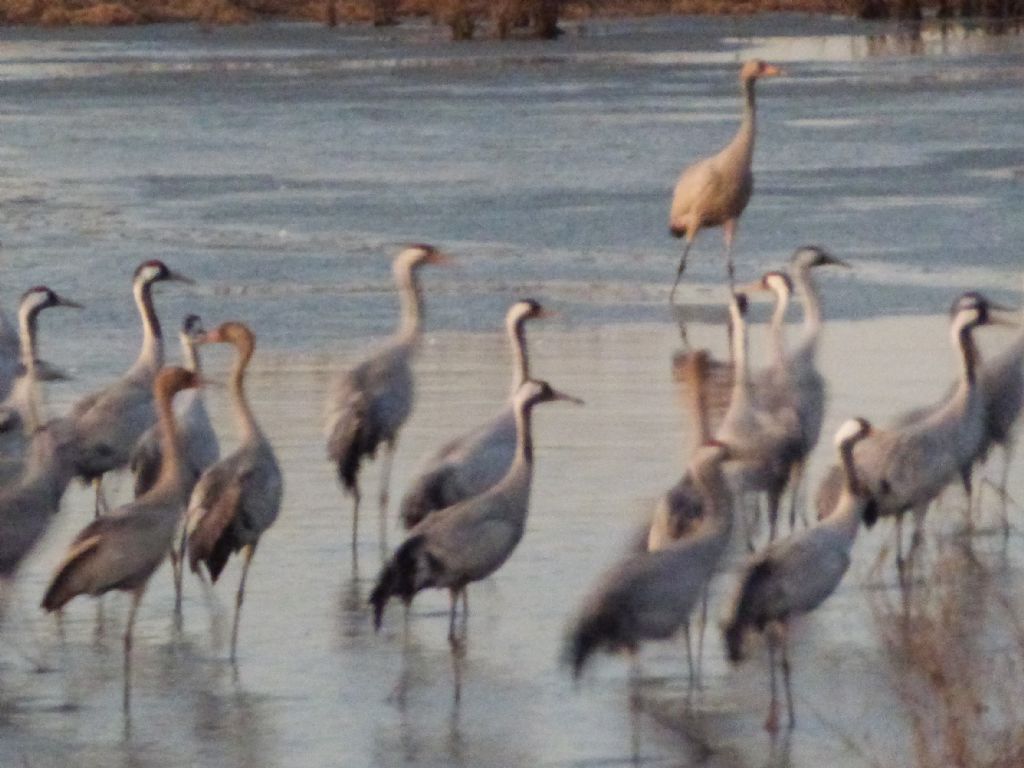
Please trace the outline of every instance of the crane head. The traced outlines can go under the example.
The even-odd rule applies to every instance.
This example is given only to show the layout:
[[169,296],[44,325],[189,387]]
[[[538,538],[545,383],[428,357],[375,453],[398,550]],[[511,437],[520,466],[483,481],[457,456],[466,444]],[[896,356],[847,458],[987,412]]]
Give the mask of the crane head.
[[61,296],[46,286],[36,286],[26,291],[22,296],[19,305],[20,312],[26,312],[31,316],[46,308],[62,306],[81,309],[85,307],[81,304]]
[[835,446],[840,449],[853,444],[866,437],[870,434],[872,427],[869,421],[861,417],[857,417],[846,420],[839,428],[836,433],[834,440]]
[[832,255],[822,247],[815,245],[804,245],[795,251],[790,260],[791,265],[797,269],[807,269],[821,266],[832,265],[851,268],[848,263]]
[[160,281],[176,281],[191,285],[195,284],[193,280],[168,268],[164,262],[155,259],[141,263],[137,268],[133,276],[133,283],[148,285]]
[[515,396],[516,403],[520,408],[527,409],[538,403],[561,400],[580,405],[584,404],[583,400],[555,389],[545,381],[531,379],[524,382],[520,387]]
[[205,334],[205,329],[199,316],[195,314],[187,314],[183,320],[181,330],[182,335],[194,341]]
[[517,300],[509,309],[506,318],[506,325],[513,325],[523,320],[530,319],[539,319],[556,317],[557,313],[544,309],[538,301],[530,298]]

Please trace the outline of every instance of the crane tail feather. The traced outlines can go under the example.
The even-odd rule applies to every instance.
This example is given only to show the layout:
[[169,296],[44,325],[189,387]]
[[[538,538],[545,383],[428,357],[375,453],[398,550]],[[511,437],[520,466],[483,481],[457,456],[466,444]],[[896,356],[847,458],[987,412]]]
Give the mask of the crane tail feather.
[[60,564],[43,597],[41,607],[48,612],[59,610],[68,602],[83,591],[82,586],[78,582],[78,577],[81,566],[87,561],[99,546],[101,538],[98,534],[87,538],[75,544]]
[[417,575],[420,570],[419,565],[421,558],[426,557],[429,565],[430,556],[424,549],[425,539],[421,534],[406,540],[396,551],[393,557],[382,569],[368,600],[369,604],[373,606],[375,630],[380,630],[385,606],[392,596],[398,596],[408,604],[417,591],[427,585],[418,583]]
[[747,631],[751,627],[763,628],[766,622],[765,613],[765,589],[773,572],[773,564],[768,560],[762,560],[753,564],[746,573],[731,618],[724,628],[724,635],[729,660],[736,664],[744,659],[744,642]]

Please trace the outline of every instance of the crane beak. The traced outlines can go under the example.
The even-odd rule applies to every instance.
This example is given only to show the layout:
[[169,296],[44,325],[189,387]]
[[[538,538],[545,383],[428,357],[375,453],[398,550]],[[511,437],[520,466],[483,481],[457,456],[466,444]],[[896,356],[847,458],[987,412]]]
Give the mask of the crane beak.
[[193,344],[200,345],[214,343],[219,343],[225,341],[219,328],[212,331],[207,331],[196,335],[193,339]]
[[849,263],[830,254],[824,253],[822,256],[821,265],[832,265],[842,267],[848,269],[852,269],[852,267]]
[[559,312],[545,309],[541,309],[535,317],[538,319],[551,319],[560,318],[561,314]]
[[453,265],[455,262],[453,258],[443,252],[435,250],[431,254],[427,259],[427,263],[438,265]]
[[180,273],[173,271],[169,271],[167,279],[173,281],[180,282],[189,285],[194,285],[196,284],[194,280]]
[[738,293],[746,294],[751,293],[767,292],[770,290],[765,287],[761,281],[755,281],[735,286],[734,291]]
[[1018,328],[1021,324],[1020,311],[994,302],[988,301],[988,313],[989,324],[994,324]]
[[758,72],[760,77],[782,76],[788,74],[781,68],[767,63],[762,71]]
[[56,295],[56,306],[61,306],[78,309],[85,309],[84,305],[59,295]]
[[557,400],[566,401],[578,405],[585,405],[584,401],[581,399],[566,393],[557,390],[553,390],[553,400]]
[[207,377],[205,376],[198,377],[196,387],[199,388],[207,388],[222,389],[226,386],[223,383]]

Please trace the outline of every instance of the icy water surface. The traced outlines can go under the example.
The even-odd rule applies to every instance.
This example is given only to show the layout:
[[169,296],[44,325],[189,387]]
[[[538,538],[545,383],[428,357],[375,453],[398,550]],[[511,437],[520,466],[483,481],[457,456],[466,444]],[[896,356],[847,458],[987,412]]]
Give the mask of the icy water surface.
[[[820,242],[856,266],[851,273],[821,275],[831,326],[821,358],[833,394],[825,435],[851,414],[885,417],[940,396],[954,374],[943,314],[957,291],[979,287],[1016,304],[1020,272],[1024,162],[1021,38],[959,30],[913,36],[841,20],[782,18],[590,23],[557,42],[449,45],[438,31],[415,25],[384,33],[299,26],[200,31],[190,27],[106,31],[6,31],[0,46],[0,287],[8,312],[22,289],[43,282],[89,305],[75,326],[56,312],[42,319],[43,355],[75,372],[76,381],[50,389],[54,413],[127,366],[139,338],[127,283],[135,263],[157,257],[200,281],[195,290],[162,285],[156,301],[169,329],[185,311],[199,311],[210,325],[233,316],[251,322],[261,339],[250,391],[281,460],[287,485],[283,515],[260,547],[250,578],[237,672],[225,660],[237,566],[219,583],[213,615],[196,580],[188,581],[183,632],[172,627],[169,572],[158,572],[143,604],[136,635],[135,694],[130,721],[120,714],[120,634],[127,607],[119,595],[105,599],[99,638],[95,605],[79,600],[67,611],[64,646],[35,607],[54,561],[90,513],[89,495],[78,489],[19,581],[0,666],[0,764],[39,766],[628,765],[901,765],[911,745],[868,612],[869,570],[889,526],[859,539],[851,573],[834,598],[796,630],[794,658],[801,723],[790,743],[771,749],[761,727],[767,691],[763,648],[736,670],[725,665],[716,628],[709,630],[704,693],[687,696],[681,643],[648,648],[639,709],[631,708],[625,663],[600,658],[576,691],[558,662],[562,632],[586,589],[625,546],[637,521],[680,473],[686,429],[668,371],[680,337],[664,302],[679,246],[666,235],[667,198],[681,166],[729,140],[738,115],[736,62],[756,54],[786,66],[789,76],[761,84],[757,187],[736,243],[741,280],[777,265],[801,242]],[[434,241],[455,256],[457,266],[424,273],[431,329],[417,364],[419,400],[395,461],[395,499],[423,454],[495,412],[507,390],[507,354],[498,328],[509,300],[532,294],[562,314],[532,331],[535,372],[587,401],[585,408],[549,404],[537,413],[537,468],[530,522],[520,549],[496,577],[473,588],[462,703],[454,708],[443,594],[418,599],[405,649],[398,607],[375,637],[364,604],[381,559],[371,501],[356,564],[347,545],[352,516],[323,457],[321,407],[328,380],[394,323],[389,260],[402,241]],[[700,317],[721,315],[721,235],[708,231],[697,244],[685,295]],[[1005,561],[985,538],[979,553],[1009,584],[1019,577],[1019,538],[1013,537]],[[226,447],[233,431],[223,391],[207,391]],[[690,339],[725,354],[721,328],[697,321]],[[951,529],[960,497],[951,494],[933,529]],[[229,356],[220,349],[206,355],[214,378],[223,379]],[[733,583],[726,576],[715,587],[715,620]],[[810,470],[812,487],[831,451],[823,444]],[[1018,459],[1010,492],[1024,497]],[[998,348],[1008,334],[992,331],[985,348]],[[377,477],[372,467],[363,479],[372,499]]]

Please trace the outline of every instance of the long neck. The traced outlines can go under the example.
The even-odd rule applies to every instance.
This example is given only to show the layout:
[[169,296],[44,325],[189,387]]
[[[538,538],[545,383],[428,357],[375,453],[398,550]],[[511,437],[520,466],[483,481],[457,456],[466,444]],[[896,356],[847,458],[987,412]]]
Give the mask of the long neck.
[[198,349],[190,337],[186,334],[182,334],[180,339],[182,348],[184,367],[193,372],[201,372],[201,363]]
[[972,332],[974,326],[973,322],[962,325],[954,325],[952,341],[960,356],[960,386],[964,389],[969,389],[975,385],[979,357],[977,348],[974,342]]
[[248,364],[252,356],[252,348],[240,344],[232,371],[230,386],[233,408],[243,442],[260,435],[260,429],[251,410],[244,388],[244,379]]
[[721,471],[721,463],[716,461],[698,467],[693,474],[694,480],[700,493],[708,519],[714,526],[719,535],[727,537],[731,531],[733,523],[732,507],[730,494]]
[[513,379],[511,389],[511,395],[515,394],[523,383],[529,378],[529,363],[525,332],[525,318],[517,317],[507,325],[508,338],[513,352]]
[[158,391],[155,400],[159,433],[160,437],[161,457],[160,473],[157,480],[153,487],[163,489],[180,487],[183,472],[182,459],[182,440],[178,424],[172,409],[172,394],[162,391]]
[[744,99],[744,110],[742,119],[739,129],[730,146],[731,152],[736,154],[738,158],[742,158],[748,165],[753,155],[755,142],[756,120],[755,80],[751,78],[742,81],[742,88]]
[[770,328],[770,337],[771,353],[775,362],[781,362],[785,360],[785,317],[789,304],[790,294],[787,289],[776,293],[776,305],[772,316]]
[[843,443],[840,449],[840,456],[843,469],[843,487],[838,499],[836,507],[822,523],[837,529],[845,535],[851,545],[859,528],[861,520],[862,508],[865,503],[866,490],[861,483],[857,474],[853,451],[853,442]]
[[140,280],[133,285],[133,294],[141,317],[143,329],[143,342],[140,353],[134,367],[148,369],[155,373],[163,364],[164,353],[161,327],[153,304],[152,293],[152,282]]
[[711,437],[710,422],[707,403],[707,363],[703,361],[692,360],[685,375],[689,381],[689,385],[684,387],[684,404],[695,427],[695,432],[690,449],[690,453],[706,443]]
[[26,426],[26,434],[30,434],[41,425],[40,413],[41,407],[38,385],[37,368],[36,362],[38,358],[37,341],[37,325],[40,307],[24,307],[19,310],[19,333],[21,362],[25,371],[15,386],[25,388],[20,395],[26,400],[28,422]]
[[408,265],[402,265],[395,271],[395,278],[400,295],[401,305],[401,314],[400,323],[397,334],[402,342],[411,344],[417,341],[421,330],[423,311],[419,282],[414,269]]
[[734,372],[731,406],[735,403],[749,401],[749,387],[747,360],[747,329],[745,320],[740,314],[734,312],[732,316],[732,351]]
[[810,267],[803,266],[795,268],[792,274],[792,278],[798,289],[804,304],[804,343],[815,340],[820,333],[823,321],[820,297],[815,284],[810,275]]

